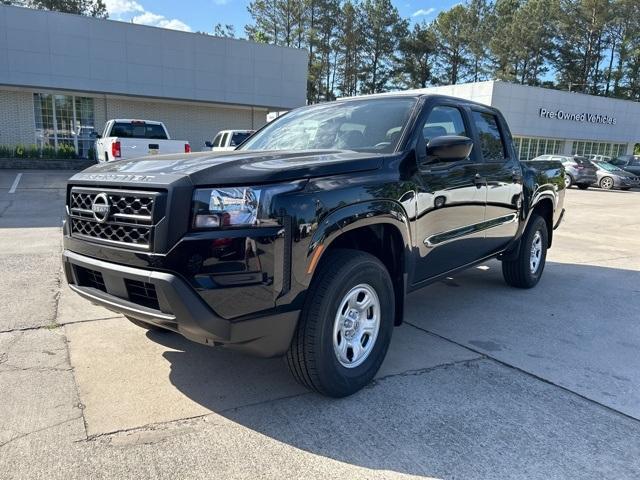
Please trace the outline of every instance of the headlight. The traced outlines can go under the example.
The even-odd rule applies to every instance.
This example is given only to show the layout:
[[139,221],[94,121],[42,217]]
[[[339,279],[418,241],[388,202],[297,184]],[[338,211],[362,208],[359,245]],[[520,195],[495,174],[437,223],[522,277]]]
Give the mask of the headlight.
[[197,229],[208,229],[222,227],[255,226],[272,217],[270,207],[274,195],[299,188],[299,183],[268,186],[256,188],[250,187],[227,187],[198,189],[194,190],[192,228]]

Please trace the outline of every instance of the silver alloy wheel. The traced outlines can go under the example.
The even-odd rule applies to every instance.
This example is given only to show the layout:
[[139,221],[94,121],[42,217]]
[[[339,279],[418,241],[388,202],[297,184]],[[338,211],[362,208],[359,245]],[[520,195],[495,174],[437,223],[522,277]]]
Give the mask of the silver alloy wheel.
[[571,179],[569,175],[565,175],[564,181],[565,187],[565,188],[569,188],[571,185]]
[[360,365],[367,359],[374,347],[379,332],[381,311],[380,301],[376,292],[370,285],[362,283],[352,288],[342,299],[335,317],[333,332],[333,346],[336,357],[342,366],[349,368],[354,368]]
[[601,188],[606,189],[611,189],[613,186],[613,179],[612,179],[609,177],[603,177],[600,183]]
[[536,273],[540,265],[542,257],[542,235],[538,229],[534,235],[531,247],[530,260],[530,270],[532,274]]

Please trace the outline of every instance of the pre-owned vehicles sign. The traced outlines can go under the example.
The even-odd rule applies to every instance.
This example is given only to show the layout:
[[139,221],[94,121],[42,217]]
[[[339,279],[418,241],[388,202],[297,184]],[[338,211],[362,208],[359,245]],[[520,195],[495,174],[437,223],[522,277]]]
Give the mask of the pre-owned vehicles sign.
[[555,110],[551,110],[544,108],[539,108],[539,116],[542,118],[563,120],[608,125],[616,125],[616,118],[605,114],[583,113],[566,112],[566,111],[559,109]]

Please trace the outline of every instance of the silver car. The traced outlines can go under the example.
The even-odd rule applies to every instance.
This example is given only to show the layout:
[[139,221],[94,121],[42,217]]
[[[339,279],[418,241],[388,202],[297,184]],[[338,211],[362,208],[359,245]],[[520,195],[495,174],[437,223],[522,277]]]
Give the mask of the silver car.
[[596,167],[588,160],[584,157],[578,156],[552,155],[541,155],[532,159],[532,161],[546,160],[557,161],[561,162],[565,169],[565,187],[569,188],[574,185],[581,189],[586,189],[597,182]]
[[623,190],[628,190],[632,188],[640,186],[640,178],[634,174],[626,171],[610,163],[602,161],[591,161],[597,168],[596,174],[597,176],[597,184],[601,189],[610,190],[616,188]]

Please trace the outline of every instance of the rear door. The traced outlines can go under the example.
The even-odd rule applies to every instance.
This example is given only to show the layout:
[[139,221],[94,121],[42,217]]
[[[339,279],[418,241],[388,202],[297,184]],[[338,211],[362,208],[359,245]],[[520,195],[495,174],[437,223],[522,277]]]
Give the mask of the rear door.
[[[472,262],[478,258],[478,252],[484,250],[484,232],[478,230],[484,221],[486,196],[486,183],[479,178],[479,159],[475,147],[466,160],[422,166],[416,173],[417,197],[416,223],[416,242],[419,255],[415,267],[415,281],[419,282],[439,275]],[[438,98],[434,103],[426,104],[419,130],[423,135],[424,143],[417,143],[425,146],[433,138],[446,135],[459,135],[473,137],[466,109],[460,107],[460,103]]]
[[493,110],[474,106],[471,110],[471,116],[476,132],[476,143],[480,146],[481,162],[478,167],[480,176],[486,181],[487,189],[485,218],[483,227],[486,241],[482,255],[487,255],[500,250],[504,247],[515,237],[518,226],[518,214],[520,210],[522,200],[523,186],[522,168],[513,148],[511,136],[504,119]]

